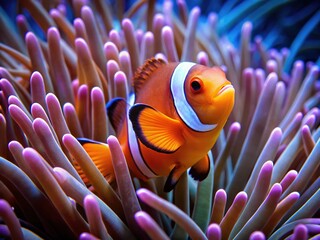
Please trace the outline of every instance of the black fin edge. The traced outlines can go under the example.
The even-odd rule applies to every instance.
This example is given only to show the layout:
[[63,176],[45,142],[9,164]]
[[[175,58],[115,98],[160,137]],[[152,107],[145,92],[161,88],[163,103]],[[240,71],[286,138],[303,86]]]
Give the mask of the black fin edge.
[[195,169],[191,167],[188,173],[189,173],[189,174],[194,180],[198,181],[202,181],[207,178],[208,175],[210,171],[210,160],[208,156],[207,156],[209,167],[206,173],[202,174],[199,174],[199,173],[195,171]]
[[171,170],[170,174],[168,176],[163,189],[164,192],[169,192],[173,190],[177,183],[178,183],[179,179],[175,182],[173,182],[173,175],[176,169],[175,167],[173,170]]
[[101,142],[97,141],[87,138],[77,138],[78,142],[82,145],[89,143],[96,144],[104,144]]
[[[117,129],[119,126],[118,127],[114,121],[114,117],[113,119],[115,109],[116,109],[119,103],[124,101],[127,105],[127,103],[125,99],[120,97],[116,97],[109,101],[106,105],[106,107],[108,118],[113,128],[116,132],[118,135],[118,129]],[[124,116],[122,117],[125,117],[126,109],[124,109]]]

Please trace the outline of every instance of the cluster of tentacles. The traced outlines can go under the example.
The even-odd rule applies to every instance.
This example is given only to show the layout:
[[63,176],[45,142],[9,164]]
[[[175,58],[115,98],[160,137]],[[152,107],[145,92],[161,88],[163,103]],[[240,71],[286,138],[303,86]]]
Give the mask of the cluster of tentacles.
[[[289,48],[269,49],[281,40],[272,13],[290,13],[290,1],[245,1],[238,5],[230,1],[220,7],[220,14],[211,13],[201,17],[199,7],[188,8],[183,0],[174,3],[167,0],[160,4],[155,1],[138,1],[127,10],[115,11],[111,9],[125,9],[122,1],[114,8],[103,1],[87,1],[75,0],[70,3],[45,1],[41,4],[37,1],[26,0],[19,3],[23,14],[17,15],[14,24],[1,8],[0,79],[0,205],[0,236],[15,239],[64,239],[69,238],[100,239],[169,239],[249,239],[281,239],[289,236],[293,239],[317,238],[320,234],[319,202],[320,196],[320,109],[319,64],[296,59],[305,42],[312,42],[308,37],[319,24],[320,15],[311,5],[301,11],[306,21]],[[164,179],[153,179],[146,182],[131,178],[124,156],[107,118],[105,104],[114,97],[127,97],[132,89],[131,80],[135,70],[147,59],[154,56],[169,61],[191,61],[210,66],[217,65],[223,68],[236,90],[236,100],[234,109],[212,152],[212,167],[208,177],[198,184],[184,174],[172,193],[163,193]],[[80,136],[109,143],[117,182],[111,186],[98,170],[77,140]],[[252,38],[252,33],[262,29],[254,27],[271,19],[274,24],[270,36]],[[73,165],[75,160],[91,183],[89,188],[84,184]],[[316,46],[313,54],[319,50]]]

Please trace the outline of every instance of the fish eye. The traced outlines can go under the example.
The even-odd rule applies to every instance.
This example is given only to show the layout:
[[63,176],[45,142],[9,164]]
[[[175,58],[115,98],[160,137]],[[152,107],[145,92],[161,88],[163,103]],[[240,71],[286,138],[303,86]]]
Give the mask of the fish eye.
[[201,80],[197,79],[193,79],[190,84],[191,88],[193,91],[193,92],[198,93],[202,88],[202,84]]

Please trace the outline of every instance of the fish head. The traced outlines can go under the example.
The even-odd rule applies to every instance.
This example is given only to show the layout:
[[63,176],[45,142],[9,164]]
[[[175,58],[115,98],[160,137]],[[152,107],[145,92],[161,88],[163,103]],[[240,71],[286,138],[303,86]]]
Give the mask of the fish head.
[[185,87],[186,97],[188,102],[193,109],[197,115],[200,121],[204,124],[224,124],[226,120],[230,114],[233,108],[235,91],[231,83],[227,79],[225,73],[218,67],[214,67],[210,68],[205,66],[199,65],[195,65],[190,71],[186,79],[185,83]]

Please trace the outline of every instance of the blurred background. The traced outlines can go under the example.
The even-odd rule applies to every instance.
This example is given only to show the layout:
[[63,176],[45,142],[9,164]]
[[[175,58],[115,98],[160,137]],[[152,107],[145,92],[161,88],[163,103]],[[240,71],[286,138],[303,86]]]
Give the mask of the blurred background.
[[[299,46],[295,59],[300,59],[306,61],[320,62],[320,1],[304,0],[305,1],[295,0],[291,1],[287,0],[270,0],[266,1],[262,0],[247,1],[231,0],[216,0],[212,1],[202,0],[185,0],[190,10],[193,7],[198,6],[201,10],[201,21],[205,22],[211,13],[217,14],[218,18],[217,31],[220,36],[225,36],[237,47],[239,41],[242,24],[246,21],[253,21],[253,37],[257,36],[262,37],[265,47],[278,49],[285,48],[291,48],[291,45],[296,41]],[[17,14],[22,13],[28,17],[28,13],[20,7],[22,0],[0,0],[1,7],[0,14],[7,14],[10,19],[14,22]],[[133,1],[105,0],[111,3],[114,21],[118,21],[118,12],[125,12],[132,6],[147,1]],[[55,0],[53,1],[41,1],[46,6],[48,10],[62,2],[71,5],[72,0]],[[175,12],[178,11],[177,5],[180,0],[166,1],[158,0],[154,1],[159,9],[166,2],[171,2]],[[30,24],[34,30],[41,36],[42,32],[37,30],[36,24],[29,17]],[[67,10],[68,17],[72,20],[74,17],[71,12]],[[90,4],[89,0],[85,1]]]

